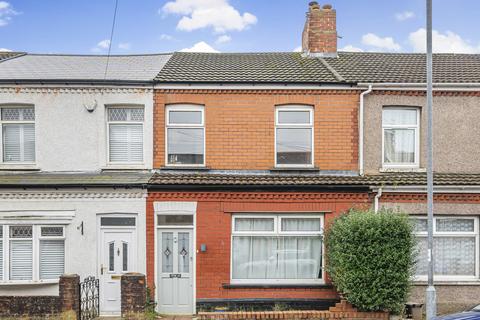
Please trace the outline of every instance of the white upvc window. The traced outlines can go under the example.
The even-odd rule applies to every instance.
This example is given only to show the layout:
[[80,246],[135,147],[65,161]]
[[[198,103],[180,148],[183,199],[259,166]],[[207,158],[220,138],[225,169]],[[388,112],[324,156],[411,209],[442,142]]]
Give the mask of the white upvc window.
[[319,284],[324,283],[323,266],[323,215],[313,214],[239,214],[232,217],[231,273],[231,284]]
[[275,117],[275,167],[313,167],[313,142],[314,138],[313,119],[313,108],[299,105],[291,105],[287,106],[281,106],[276,108]]
[[384,168],[419,168],[419,132],[420,112],[419,108],[403,107],[384,107],[382,114],[382,162]]
[[2,152],[2,159],[3,163],[14,164],[34,164],[35,160],[35,112],[34,107],[27,107],[5,106],[1,108],[1,116]]
[[205,166],[205,137],[204,114],[204,107],[195,105],[173,105],[166,108],[166,162],[167,166]]
[[50,281],[58,281],[59,277],[64,273],[65,257],[65,231],[64,226],[54,225],[40,225],[15,224],[11,225],[0,225],[0,284],[11,283],[28,283]]
[[[479,240],[478,217],[450,216],[436,216],[434,219],[433,233],[434,241],[433,245],[434,267],[434,275],[437,280],[447,280],[458,281],[477,280],[479,277]],[[428,266],[427,239],[427,217],[413,217],[414,225],[414,232],[417,238],[418,253],[416,269],[415,275],[417,280],[422,281],[427,279]]]
[[112,164],[141,164],[144,160],[144,107],[107,107],[108,145],[108,161]]

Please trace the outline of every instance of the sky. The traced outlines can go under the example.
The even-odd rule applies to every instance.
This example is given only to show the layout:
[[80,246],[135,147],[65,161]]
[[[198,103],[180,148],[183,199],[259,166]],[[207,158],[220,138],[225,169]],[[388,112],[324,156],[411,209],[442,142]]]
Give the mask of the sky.
[[[118,0],[118,6],[114,34],[111,48],[112,54],[136,54],[180,51],[259,52],[294,51],[299,50],[301,36],[309,1],[301,0]],[[24,51],[36,53],[107,54],[109,48],[115,0],[0,0],[0,50]],[[322,5],[329,2],[337,12],[338,48],[347,51],[420,52],[425,51],[425,0],[330,0],[318,2]],[[480,53],[480,35],[478,31],[480,6],[480,0],[433,0],[434,52]]]

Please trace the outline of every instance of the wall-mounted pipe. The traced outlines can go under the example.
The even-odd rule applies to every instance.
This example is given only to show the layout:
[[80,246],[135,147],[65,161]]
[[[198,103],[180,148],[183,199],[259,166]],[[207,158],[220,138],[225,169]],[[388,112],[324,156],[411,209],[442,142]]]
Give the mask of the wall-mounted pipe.
[[382,187],[378,188],[377,193],[375,196],[374,201],[374,212],[377,213],[379,209],[379,202],[380,198],[382,195],[382,188],[380,188]]
[[367,90],[362,92],[360,95],[359,117],[359,152],[359,173],[362,177],[364,174],[364,146],[363,148],[364,142],[364,97],[373,91],[372,86],[370,83]]

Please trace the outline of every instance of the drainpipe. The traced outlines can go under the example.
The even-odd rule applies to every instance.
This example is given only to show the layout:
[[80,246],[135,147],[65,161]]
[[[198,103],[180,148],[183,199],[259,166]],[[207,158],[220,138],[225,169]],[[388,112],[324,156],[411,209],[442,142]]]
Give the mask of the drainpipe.
[[371,93],[373,89],[371,84],[368,84],[368,89],[360,94],[359,120],[359,173],[362,177],[364,174],[364,152],[363,148],[364,140],[364,97],[370,93]]
[[374,212],[377,213],[378,213],[379,207],[379,202],[380,198],[382,195],[382,189],[381,187],[377,190],[377,194],[375,195],[374,202]]

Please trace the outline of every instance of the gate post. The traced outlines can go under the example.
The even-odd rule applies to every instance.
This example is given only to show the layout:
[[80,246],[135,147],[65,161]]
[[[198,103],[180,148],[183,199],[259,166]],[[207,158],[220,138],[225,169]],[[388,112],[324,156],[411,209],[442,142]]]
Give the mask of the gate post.
[[65,319],[78,319],[80,310],[80,289],[79,287],[80,279],[79,275],[75,274],[65,274],[60,277],[59,286],[60,312]]
[[128,273],[121,276],[121,311],[122,317],[131,318],[138,318],[143,314],[145,310],[146,298],[146,288],[145,275],[138,273]]

